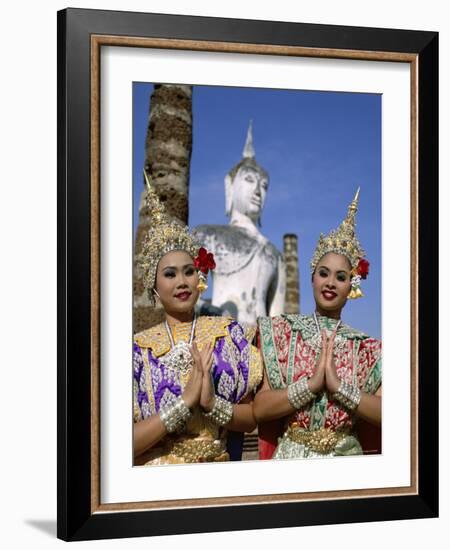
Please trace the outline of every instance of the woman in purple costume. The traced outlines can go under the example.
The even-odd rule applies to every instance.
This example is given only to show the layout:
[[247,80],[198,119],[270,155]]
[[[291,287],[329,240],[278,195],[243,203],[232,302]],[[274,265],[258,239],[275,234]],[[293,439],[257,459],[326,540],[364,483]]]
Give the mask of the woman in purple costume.
[[262,379],[262,368],[259,352],[251,345],[255,331],[243,327],[231,318],[195,316],[194,309],[200,293],[205,289],[208,270],[215,267],[213,256],[195,243],[187,228],[169,220],[154,191],[148,186],[148,205],[151,217],[151,226],[142,250],[140,261],[145,274],[143,278],[151,299],[158,298],[164,310],[165,321],[134,336],[134,464],[139,465],[172,464],[225,461],[230,459],[226,449],[226,431],[251,432],[255,427],[252,402],[254,390]]

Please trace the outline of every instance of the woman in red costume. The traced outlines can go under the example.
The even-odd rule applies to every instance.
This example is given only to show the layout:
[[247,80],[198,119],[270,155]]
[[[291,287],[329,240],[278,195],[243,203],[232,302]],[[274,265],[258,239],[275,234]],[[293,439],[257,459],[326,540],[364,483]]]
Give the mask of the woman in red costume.
[[[341,315],[348,298],[354,299],[362,296],[360,282],[368,276],[369,264],[355,234],[355,219],[359,189],[342,224],[327,236],[321,235],[311,262],[312,283],[316,307],[313,315],[282,315],[275,318],[259,318],[260,345],[265,367],[264,382],[254,401],[254,415],[260,425],[260,459],[304,458],[363,454],[363,445],[358,429],[362,426],[381,427],[381,342],[343,323]],[[372,453],[377,445],[372,443]]]

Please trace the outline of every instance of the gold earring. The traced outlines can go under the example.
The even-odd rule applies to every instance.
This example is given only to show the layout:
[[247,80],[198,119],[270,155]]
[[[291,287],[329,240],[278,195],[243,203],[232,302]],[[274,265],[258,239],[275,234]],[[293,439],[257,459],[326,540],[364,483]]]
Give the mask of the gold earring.
[[207,282],[207,275],[206,275],[201,272],[199,274],[199,281],[197,285],[197,289],[200,293],[201,294],[206,291],[208,287]]

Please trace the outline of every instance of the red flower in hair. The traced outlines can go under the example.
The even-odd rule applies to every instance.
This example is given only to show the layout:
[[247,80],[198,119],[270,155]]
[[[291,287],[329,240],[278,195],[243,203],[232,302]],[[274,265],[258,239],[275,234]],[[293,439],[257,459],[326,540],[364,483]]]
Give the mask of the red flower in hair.
[[356,269],[358,275],[360,275],[362,279],[366,279],[368,274],[369,274],[369,262],[365,259],[361,258],[358,263],[358,265]]
[[202,273],[207,274],[209,270],[213,270],[216,266],[214,259],[213,253],[208,253],[204,247],[200,247],[198,255],[194,260],[194,266],[199,269]]

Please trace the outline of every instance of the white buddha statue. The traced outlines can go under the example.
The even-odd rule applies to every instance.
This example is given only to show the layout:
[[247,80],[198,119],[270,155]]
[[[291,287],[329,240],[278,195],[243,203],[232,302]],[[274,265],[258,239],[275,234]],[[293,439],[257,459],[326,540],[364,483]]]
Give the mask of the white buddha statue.
[[286,277],[283,256],[276,248],[259,230],[261,213],[265,202],[269,179],[267,172],[256,163],[252,134],[252,126],[250,122],[242,160],[225,176],[226,215],[230,218],[229,225],[200,225],[195,230],[198,240],[215,255],[216,268],[212,273],[212,305],[220,309],[224,315],[230,315],[240,321],[255,324],[258,316],[277,315],[283,312],[285,299],[285,281]]

